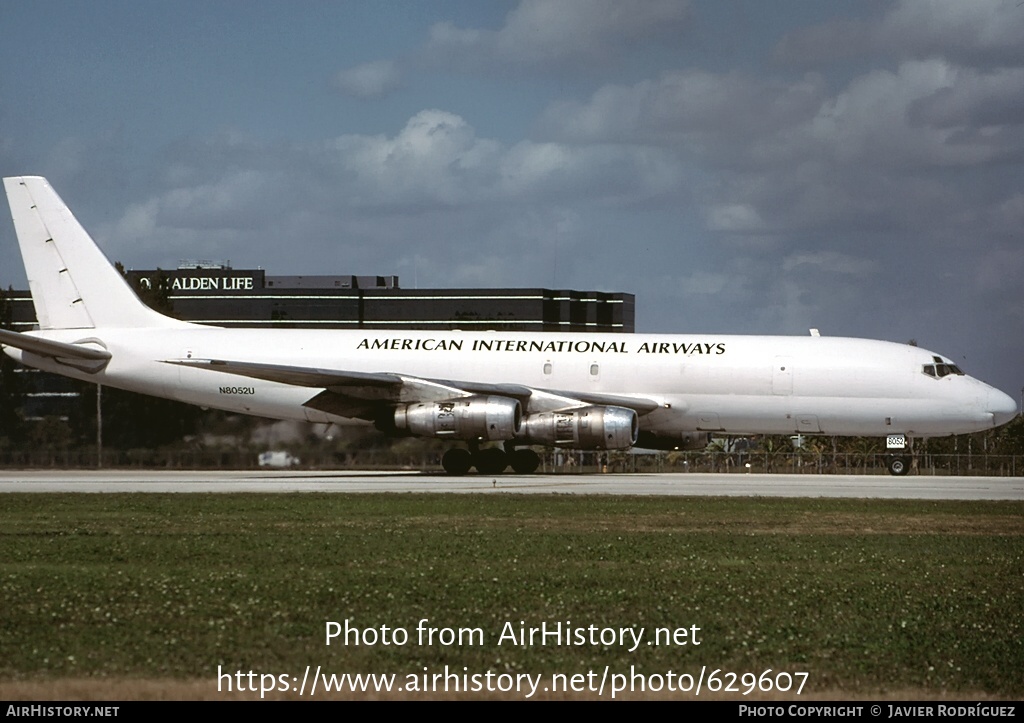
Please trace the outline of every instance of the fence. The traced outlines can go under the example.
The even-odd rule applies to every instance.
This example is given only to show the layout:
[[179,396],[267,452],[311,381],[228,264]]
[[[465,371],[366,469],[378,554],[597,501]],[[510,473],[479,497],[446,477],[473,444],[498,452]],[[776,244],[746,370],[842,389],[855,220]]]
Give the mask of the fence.
[[[632,455],[622,465],[615,465],[624,471],[785,474],[889,475],[887,464],[890,455],[883,453],[767,453],[757,451],[740,453],[711,452],[673,453],[662,455]],[[962,454],[922,454],[912,458],[911,474],[950,476],[1024,476],[1024,455]]]
[[[635,473],[669,472],[673,473],[830,474],[888,474],[886,453],[876,453],[736,452],[732,453],[703,451],[651,453],[591,452],[548,450],[543,453],[540,472],[550,474]],[[98,465],[95,450],[37,450],[0,450],[0,468],[79,469],[97,468],[140,469],[258,469],[257,452],[243,450],[104,450],[102,465]],[[404,453],[375,449],[341,454],[325,452],[300,453],[301,469],[332,470],[402,470],[441,472],[440,455],[435,451]],[[910,474],[954,476],[1024,476],[1024,455],[1000,455],[980,453],[938,454],[921,453],[914,460]]]

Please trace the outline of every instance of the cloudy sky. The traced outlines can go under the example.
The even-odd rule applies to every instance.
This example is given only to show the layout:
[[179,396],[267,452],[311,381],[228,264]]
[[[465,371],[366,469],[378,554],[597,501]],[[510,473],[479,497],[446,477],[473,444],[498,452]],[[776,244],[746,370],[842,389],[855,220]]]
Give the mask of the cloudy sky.
[[[909,340],[952,357],[969,372],[1018,397],[1024,380],[1024,7],[1019,0],[789,1],[613,0],[429,1],[0,1],[0,174],[45,174],[112,258],[135,268],[175,267],[180,259],[227,259],[237,268],[261,266],[276,274],[399,274],[404,287],[516,286],[624,291],[636,294],[638,331],[803,334],[812,326],[826,334]],[[25,287],[11,224],[0,224],[0,284]]]

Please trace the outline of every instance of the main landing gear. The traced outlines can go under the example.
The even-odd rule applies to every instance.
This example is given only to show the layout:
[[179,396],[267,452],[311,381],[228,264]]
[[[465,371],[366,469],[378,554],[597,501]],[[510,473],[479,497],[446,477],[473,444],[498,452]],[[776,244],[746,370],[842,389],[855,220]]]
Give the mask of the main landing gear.
[[515,449],[514,444],[506,443],[503,448],[497,447],[480,448],[478,443],[470,442],[470,449],[454,448],[445,452],[442,458],[442,465],[446,473],[455,476],[466,475],[474,466],[480,474],[494,475],[503,473],[509,466],[518,474],[532,474],[539,468],[541,459],[538,454],[530,449]]

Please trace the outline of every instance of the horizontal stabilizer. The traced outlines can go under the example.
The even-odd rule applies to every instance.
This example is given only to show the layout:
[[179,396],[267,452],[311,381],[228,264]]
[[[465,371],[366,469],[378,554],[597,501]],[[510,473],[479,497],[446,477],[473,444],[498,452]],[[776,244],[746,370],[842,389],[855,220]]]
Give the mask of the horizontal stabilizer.
[[[58,362],[84,371],[95,372],[103,368],[111,358],[111,353],[105,349],[79,344],[69,344],[11,331],[0,329],[0,345],[13,347],[36,355],[53,359]],[[82,342],[87,343],[89,339]]]

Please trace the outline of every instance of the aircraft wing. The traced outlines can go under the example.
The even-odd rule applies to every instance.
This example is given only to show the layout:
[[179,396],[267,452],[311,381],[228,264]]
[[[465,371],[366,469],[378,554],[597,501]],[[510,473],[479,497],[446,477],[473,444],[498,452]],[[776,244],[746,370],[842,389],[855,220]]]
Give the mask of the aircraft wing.
[[661,402],[646,398],[596,393],[567,392],[532,388],[525,385],[430,379],[389,372],[360,372],[212,359],[175,359],[166,363],[205,369],[246,377],[325,390],[306,402],[305,406],[340,415],[368,419],[375,418],[382,404],[442,401],[473,395],[497,395],[516,399],[530,412],[553,411],[591,404],[617,406],[632,409],[642,415],[661,407]]
[[111,358],[111,353],[105,349],[82,345],[93,340],[84,340],[80,343],[72,344],[50,340],[9,330],[0,329],[0,345],[13,347],[43,357],[51,358],[60,363],[93,373],[104,367]]

